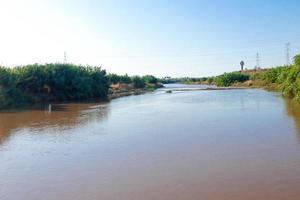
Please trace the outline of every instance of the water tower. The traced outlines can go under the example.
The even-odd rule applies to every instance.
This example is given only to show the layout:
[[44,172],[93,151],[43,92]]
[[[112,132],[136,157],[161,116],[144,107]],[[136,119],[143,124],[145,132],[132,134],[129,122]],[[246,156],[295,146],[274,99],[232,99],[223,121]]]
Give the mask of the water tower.
[[241,61],[240,63],[241,67],[241,71],[245,70],[244,69],[244,63],[245,65],[244,61]]

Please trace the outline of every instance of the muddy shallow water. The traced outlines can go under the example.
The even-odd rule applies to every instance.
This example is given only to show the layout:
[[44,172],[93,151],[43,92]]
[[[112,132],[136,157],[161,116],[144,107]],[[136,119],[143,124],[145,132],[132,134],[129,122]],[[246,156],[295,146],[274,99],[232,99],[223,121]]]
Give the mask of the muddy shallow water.
[[285,99],[276,94],[260,90],[196,91],[185,91],[168,94],[163,90],[148,94],[119,98],[107,103],[90,103],[53,105],[45,108],[28,110],[0,112],[0,200],[38,199],[51,200],[57,199],[68,200],[86,199],[121,200],[197,200],[201,199],[212,200],[300,200],[300,105]]

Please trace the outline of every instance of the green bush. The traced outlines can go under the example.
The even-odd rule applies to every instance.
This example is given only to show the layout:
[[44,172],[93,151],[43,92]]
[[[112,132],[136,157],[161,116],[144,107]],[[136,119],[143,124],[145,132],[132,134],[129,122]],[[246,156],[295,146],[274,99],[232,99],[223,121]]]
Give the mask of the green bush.
[[273,68],[266,70],[263,74],[263,78],[262,78],[265,82],[265,84],[276,84],[281,91],[284,96],[286,96],[300,100],[300,55],[298,55],[294,57],[294,65],[290,66],[279,67]]
[[221,86],[226,87],[230,86],[235,83],[240,82],[244,82],[248,80],[249,80],[249,75],[238,73],[240,72],[233,72],[231,73],[225,73],[222,75],[216,77],[214,81],[217,86]]
[[265,83],[279,83],[283,81],[284,81],[285,78],[287,74],[285,73],[288,73],[289,69],[288,67],[275,67],[277,68],[272,68],[267,70],[267,71],[264,72],[263,76],[263,80],[267,82]]
[[79,66],[71,64],[47,64],[43,65],[35,64],[10,69],[4,68],[0,68],[0,107],[4,107],[22,105],[42,101],[52,101],[75,100],[93,98],[105,98],[108,93],[108,80],[105,71],[97,67],[83,66]]
[[142,77],[145,83],[156,84],[157,84],[158,80],[157,78],[151,75],[147,75]]
[[132,79],[132,81],[134,85],[135,88],[144,88],[145,86],[145,82],[142,78],[138,76],[134,76]]
[[112,84],[116,84],[120,82],[120,76],[116,74],[109,74],[108,77],[109,83]]
[[209,77],[207,80],[209,84],[212,84],[214,82],[214,78],[213,77]]
[[281,87],[283,94],[286,96],[299,98],[300,92],[300,72],[299,67],[295,66],[293,66],[288,69],[288,70],[284,72],[284,77],[286,78],[282,80]]
[[265,72],[263,78],[267,83],[274,83],[276,82],[279,75],[278,71],[275,67],[274,69],[270,69]]
[[300,67],[300,55],[296,55],[294,58],[294,62],[296,66]]
[[120,83],[123,83],[128,84],[132,83],[132,81],[131,77],[130,77],[126,74],[121,76],[120,77]]

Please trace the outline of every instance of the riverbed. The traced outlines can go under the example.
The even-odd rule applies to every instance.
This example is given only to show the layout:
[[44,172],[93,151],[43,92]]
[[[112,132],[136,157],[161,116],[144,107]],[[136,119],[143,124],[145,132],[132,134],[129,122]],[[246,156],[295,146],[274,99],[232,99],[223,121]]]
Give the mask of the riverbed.
[[[107,200],[266,200],[300,200],[300,105],[290,100],[282,98],[279,94],[258,89],[207,91],[175,91],[166,94],[166,89],[161,89],[154,92],[141,95],[124,97],[105,102],[58,104],[29,109],[5,111],[0,113],[0,200],[38,199],[51,200],[59,199],[64,200],[100,199]],[[191,86],[171,85],[167,89]]]

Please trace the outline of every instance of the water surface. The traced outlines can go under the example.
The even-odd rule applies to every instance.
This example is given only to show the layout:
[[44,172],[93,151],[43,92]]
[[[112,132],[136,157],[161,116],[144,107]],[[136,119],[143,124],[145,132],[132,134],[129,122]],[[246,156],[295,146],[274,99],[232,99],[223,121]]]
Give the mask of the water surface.
[[90,103],[54,105],[50,108],[4,112],[0,113],[0,200],[36,199],[51,200],[57,199],[68,200],[86,199],[123,200],[197,200],[201,199],[212,200],[300,200],[300,105],[284,99],[278,95],[261,90],[195,91],[174,92],[169,95],[162,90],[149,94],[119,98],[107,103]]

